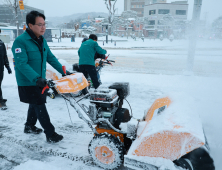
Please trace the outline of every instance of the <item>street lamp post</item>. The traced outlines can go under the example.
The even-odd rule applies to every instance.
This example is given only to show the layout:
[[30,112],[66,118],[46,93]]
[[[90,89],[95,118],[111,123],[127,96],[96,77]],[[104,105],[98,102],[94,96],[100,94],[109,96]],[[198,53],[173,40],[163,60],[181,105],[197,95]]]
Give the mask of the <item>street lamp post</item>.
[[108,45],[108,26],[111,24],[106,23],[101,25],[104,27],[105,27],[106,31],[106,42]]
[[14,0],[14,4],[15,14],[16,23],[17,29],[17,38],[19,35],[19,27],[18,14],[17,10],[18,8],[18,2],[15,0]]
[[197,28],[199,24],[201,10],[202,4],[202,0],[194,0],[194,4],[192,20],[191,24],[192,26],[192,31],[190,35],[189,46],[188,56],[187,63],[187,70],[188,72],[192,72],[193,71],[194,59],[196,47],[197,33]]

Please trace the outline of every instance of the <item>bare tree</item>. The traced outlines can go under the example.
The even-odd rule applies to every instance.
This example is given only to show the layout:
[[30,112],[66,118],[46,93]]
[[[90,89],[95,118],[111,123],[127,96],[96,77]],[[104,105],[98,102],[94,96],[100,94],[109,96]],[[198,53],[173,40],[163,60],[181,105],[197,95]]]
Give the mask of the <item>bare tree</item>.
[[19,26],[18,15],[18,11],[19,5],[18,0],[2,0],[4,4],[8,6],[12,11],[15,15],[15,19],[17,28],[17,37],[19,34]]
[[108,17],[109,23],[111,26],[112,28],[112,24],[114,19],[115,13],[117,9],[115,7],[117,0],[104,0],[107,8],[109,12],[109,19]]

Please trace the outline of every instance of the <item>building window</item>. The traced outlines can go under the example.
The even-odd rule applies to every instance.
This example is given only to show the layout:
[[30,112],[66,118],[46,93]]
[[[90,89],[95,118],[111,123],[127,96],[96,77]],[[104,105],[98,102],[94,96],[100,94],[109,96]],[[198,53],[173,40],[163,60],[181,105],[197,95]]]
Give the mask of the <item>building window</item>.
[[158,14],[169,14],[170,12],[170,10],[168,9],[159,9],[158,12]]
[[148,25],[155,25],[155,20],[149,20],[148,23]]
[[176,15],[186,15],[186,10],[176,10]]
[[156,10],[150,10],[149,13],[149,15],[153,15],[156,14]]

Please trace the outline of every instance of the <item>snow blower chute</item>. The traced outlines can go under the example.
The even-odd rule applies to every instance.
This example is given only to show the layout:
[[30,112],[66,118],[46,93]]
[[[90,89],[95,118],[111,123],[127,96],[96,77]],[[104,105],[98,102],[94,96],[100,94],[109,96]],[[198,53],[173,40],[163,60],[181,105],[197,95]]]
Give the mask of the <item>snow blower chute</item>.
[[[122,108],[123,102],[130,93],[129,83],[115,83],[106,88],[99,88],[82,97],[77,102],[72,93],[87,87],[87,81],[81,73],[77,73],[64,77],[59,80],[53,81],[48,81],[49,88],[55,88],[60,95],[66,100],[70,102],[70,104],[76,111],[80,119],[86,122],[95,135],[89,144],[89,153],[96,164],[105,169],[118,169],[122,164],[133,169],[164,170],[179,170],[183,169],[192,170],[215,170],[213,161],[209,154],[209,150],[202,126],[198,115],[192,113],[186,113],[186,109],[181,108],[180,104],[168,97],[164,97],[156,100],[147,112],[142,120],[135,120],[130,114],[128,109]],[[84,98],[90,102],[89,106],[77,103]]]

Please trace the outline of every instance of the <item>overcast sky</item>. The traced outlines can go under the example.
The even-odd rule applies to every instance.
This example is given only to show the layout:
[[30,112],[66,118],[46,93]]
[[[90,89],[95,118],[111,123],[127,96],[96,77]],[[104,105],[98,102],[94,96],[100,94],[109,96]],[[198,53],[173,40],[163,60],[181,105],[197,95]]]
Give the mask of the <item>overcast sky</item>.
[[[73,14],[77,13],[94,12],[107,12],[107,9],[104,3],[104,0],[25,0],[23,1],[27,1],[27,5],[38,8],[44,10],[46,17],[64,16]],[[201,17],[202,19],[206,17],[207,17],[208,22],[210,22],[219,16],[222,16],[222,0],[203,0],[202,10]],[[121,14],[124,9],[124,0],[118,0],[116,4],[116,8],[118,8],[118,13]],[[194,0],[188,0],[189,8],[188,15],[188,19],[191,19],[193,8]],[[177,0],[167,0],[167,2],[175,1],[179,1]]]

